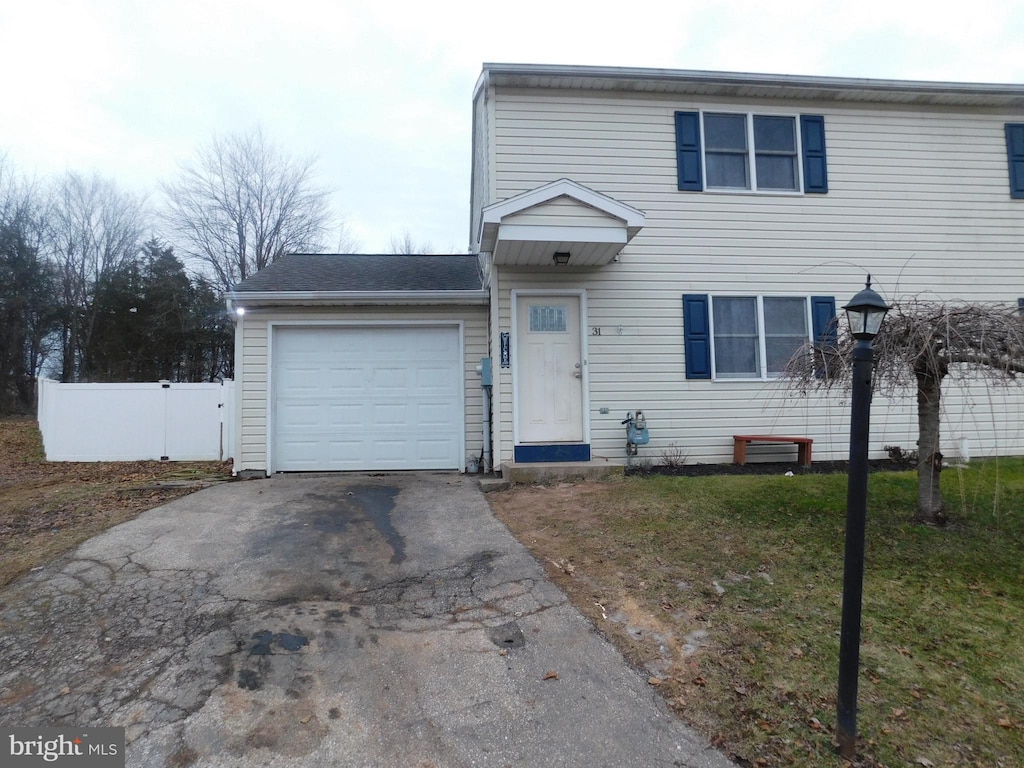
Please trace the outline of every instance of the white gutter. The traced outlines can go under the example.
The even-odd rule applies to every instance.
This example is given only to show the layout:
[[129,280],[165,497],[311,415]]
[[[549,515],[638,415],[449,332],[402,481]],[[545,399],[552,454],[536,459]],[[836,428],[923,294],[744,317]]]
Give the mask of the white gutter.
[[[484,63],[480,83],[486,78],[493,85],[562,88],[591,88],[601,90],[649,90],[707,95],[768,95],[770,91],[805,91],[806,97],[815,99],[852,97],[862,100],[903,103],[965,104],[1003,107],[1024,105],[1024,84],[897,80],[690,70],[591,66]],[[736,89],[756,89],[754,94]]]
[[229,308],[235,305],[251,306],[274,305],[365,305],[372,304],[395,305],[485,305],[490,297],[487,289],[477,290],[417,291],[233,291],[226,294]]

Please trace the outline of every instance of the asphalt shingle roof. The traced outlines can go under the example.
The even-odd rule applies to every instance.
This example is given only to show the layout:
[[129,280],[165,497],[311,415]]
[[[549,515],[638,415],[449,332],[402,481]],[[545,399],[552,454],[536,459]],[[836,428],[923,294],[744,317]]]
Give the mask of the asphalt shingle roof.
[[235,293],[292,291],[303,292],[321,292],[465,291],[482,290],[483,284],[477,257],[473,255],[379,255],[357,254],[289,254],[279,258],[271,264],[235,286]]

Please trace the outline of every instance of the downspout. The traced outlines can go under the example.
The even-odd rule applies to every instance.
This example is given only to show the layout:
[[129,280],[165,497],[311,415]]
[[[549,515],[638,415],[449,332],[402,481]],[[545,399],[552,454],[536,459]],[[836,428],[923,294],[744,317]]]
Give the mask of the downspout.
[[[499,302],[498,289],[499,271],[497,266],[493,262],[493,254],[488,254],[491,267],[489,277],[490,301],[490,353],[493,367],[492,374],[492,390],[487,398],[491,404],[495,402],[501,403],[500,394],[501,382],[500,349]],[[491,419],[487,417],[489,425],[490,461],[486,469],[493,473],[502,462],[500,439],[500,412],[497,418]],[[498,423],[498,437],[493,434],[494,423]]]
[[484,458],[483,471],[485,474],[490,473],[493,465],[493,459],[491,441],[491,399],[490,394],[491,390],[491,386],[482,386],[482,393],[483,418],[482,429],[482,454]]
[[232,446],[232,476],[237,477],[240,471],[242,447],[241,413],[242,409],[242,389],[244,385],[243,354],[243,333],[244,311],[240,314],[230,298],[227,301],[228,311],[235,324],[234,353],[234,368],[233,372],[234,386],[233,411],[231,419],[232,438],[230,442]]

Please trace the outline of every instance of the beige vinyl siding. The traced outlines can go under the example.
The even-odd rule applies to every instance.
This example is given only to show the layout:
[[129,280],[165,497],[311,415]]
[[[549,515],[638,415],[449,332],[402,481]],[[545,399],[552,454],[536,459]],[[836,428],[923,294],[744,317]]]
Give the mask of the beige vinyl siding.
[[268,335],[271,322],[335,323],[339,322],[371,324],[377,322],[391,324],[421,321],[439,322],[450,321],[463,323],[466,451],[468,455],[480,455],[482,440],[482,399],[479,376],[475,369],[481,358],[488,356],[487,337],[487,309],[483,306],[461,307],[411,307],[392,306],[379,308],[323,309],[263,309],[247,307],[247,312],[242,321],[242,346],[241,367],[236,365],[236,380],[239,384],[239,439],[236,444],[239,457],[235,471],[250,470],[267,471],[268,357]]
[[[569,96],[564,92],[498,90],[496,102],[495,177],[498,201],[565,176],[646,212],[647,225],[622,254],[623,264],[690,270],[696,287],[703,276],[729,270],[741,276],[754,266],[770,280],[790,281],[795,273],[812,285],[853,279],[852,261],[874,274],[886,296],[931,291],[948,298],[978,299],[1005,298],[1006,279],[1024,278],[1024,261],[1019,256],[1024,238],[1024,217],[1020,202],[1009,199],[1004,123],[1022,117],[1010,114],[958,115],[947,110],[870,109],[838,104],[793,104],[791,110],[777,104],[694,102],[657,94]],[[826,195],[707,192],[679,192],[676,188],[673,115],[676,110],[702,108],[742,110],[789,114],[812,113],[825,115],[830,192]]]
[[[650,428],[651,444],[640,449],[640,456],[661,464],[673,444],[692,462],[731,462],[733,434],[787,434],[814,438],[814,456],[819,460],[845,460],[849,448],[849,394],[839,391],[798,396],[781,381],[726,381],[686,380],[683,350],[682,292],[679,288],[650,286],[635,305],[618,294],[613,274],[604,278],[605,269],[557,277],[538,272],[500,271],[499,325],[504,330],[511,328],[511,291],[586,288],[587,315],[585,325],[592,455],[595,461],[624,463],[624,429],[620,423],[628,411],[644,410]],[[955,460],[961,453],[961,439],[967,437],[971,456],[1024,455],[1024,386],[1013,384],[988,387],[950,377],[944,387],[942,442],[944,455]],[[903,397],[876,396],[872,407],[871,456],[884,457],[886,444],[913,449],[917,440],[916,407],[912,392]],[[500,413],[497,426],[502,462],[510,462],[513,454],[512,369],[498,369]],[[795,460],[795,447],[765,445],[750,448],[750,460]],[[782,286],[778,293],[794,295],[793,289]]]
[[[850,403],[842,393],[796,398],[776,382],[686,381],[681,298],[684,293],[756,295],[828,295],[840,306],[863,286],[865,271],[887,299],[927,298],[1013,303],[1024,294],[1024,204],[1009,197],[1004,122],[1020,122],[1024,116],[980,110],[964,115],[945,108],[874,107],[861,104],[699,100],[668,95],[497,89],[494,106],[495,202],[564,177],[644,211],[647,223],[614,263],[594,270],[501,270],[497,331],[509,330],[511,289],[586,288],[591,441],[595,460],[624,461],[622,418],[639,406],[649,418],[652,442],[640,454],[656,461],[672,442],[693,461],[731,461],[732,434],[765,432],[811,436],[819,459],[846,459]],[[703,109],[766,114],[820,114],[825,116],[829,194],[681,192],[676,187],[674,111]],[[1019,386],[962,388],[950,382],[944,395],[943,443],[948,456],[958,456],[960,437],[968,437],[972,455],[1024,453],[1024,394]],[[873,407],[872,454],[883,455],[884,444],[914,448],[917,412],[913,398],[877,398]],[[501,455],[508,462],[512,451],[512,388],[510,371],[502,369],[499,385]],[[764,446],[750,451],[753,457],[795,456],[794,448]]]
[[493,125],[491,90],[485,87],[478,93],[473,106],[473,148],[471,178],[471,217],[468,243],[472,249],[478,242],[480,233],[481,210],[494,200],[491,193],[493,177],[492,173],[493,165],[492,153],[493,147]]

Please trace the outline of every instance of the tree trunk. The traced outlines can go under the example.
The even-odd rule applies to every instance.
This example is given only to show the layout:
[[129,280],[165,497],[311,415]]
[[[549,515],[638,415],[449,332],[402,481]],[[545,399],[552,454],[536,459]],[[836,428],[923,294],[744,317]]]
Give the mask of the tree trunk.
[[944,525],[946,518],[940,484],[943,457],[940,451],[940,402],[942,373],[927,369],[923,370],[917,369],[915,373],[917,382],[918,422],[919,429],[918,450],[918,501],[916,521],[929,524]]

